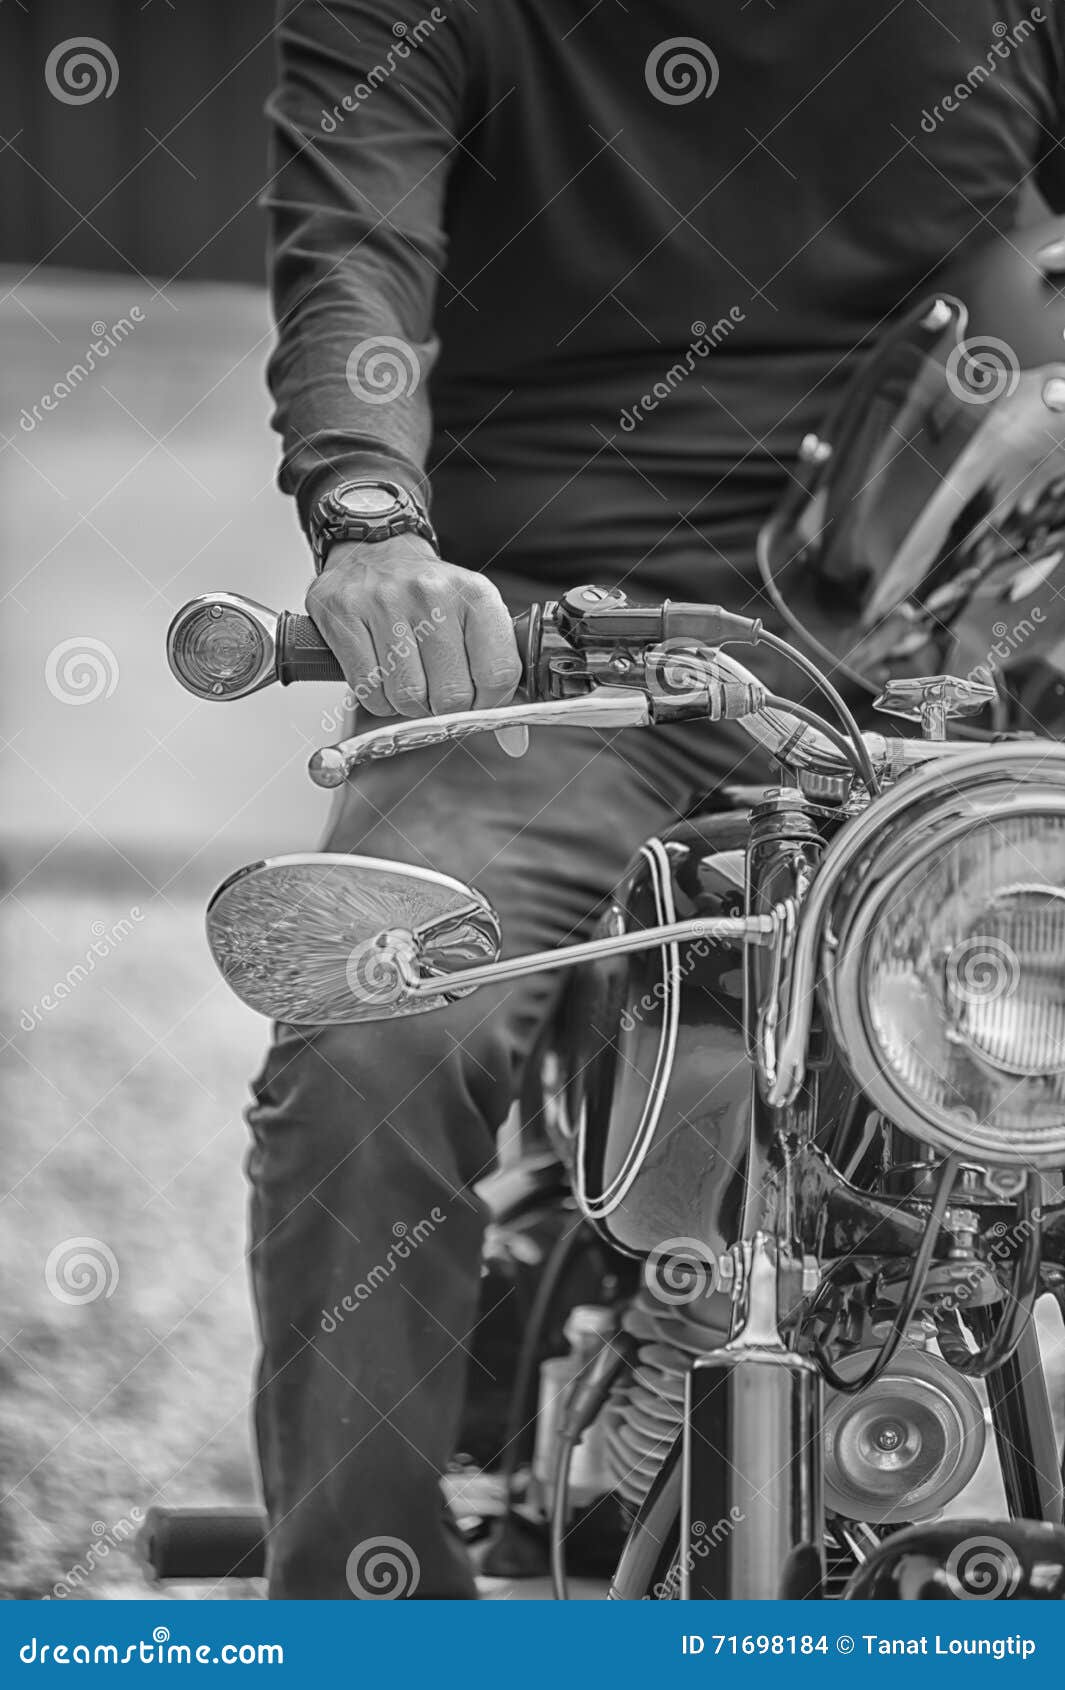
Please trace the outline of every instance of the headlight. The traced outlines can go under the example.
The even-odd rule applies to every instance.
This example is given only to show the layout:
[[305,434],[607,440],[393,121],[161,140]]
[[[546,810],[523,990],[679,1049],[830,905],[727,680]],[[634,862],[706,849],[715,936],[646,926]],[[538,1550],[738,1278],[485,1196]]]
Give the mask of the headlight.
[[829,916],[824,954],[826,1001],[844,1053],[860,1086],[889,1118],[938,1150],[967,1152],[978,1162],[1049,1167],[1065,1163],[1065,763],[1056,747],[1041,768],[1030,747],[996,747],[992,762],[924,779],[922,798],[877,838],[873,805],[863,822],[870,851],[845,879]]

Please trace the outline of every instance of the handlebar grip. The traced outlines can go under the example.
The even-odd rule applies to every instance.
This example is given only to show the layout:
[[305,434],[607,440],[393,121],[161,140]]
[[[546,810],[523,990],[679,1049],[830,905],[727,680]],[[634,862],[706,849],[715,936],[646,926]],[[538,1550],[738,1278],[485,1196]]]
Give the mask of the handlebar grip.
[[148,1510],[139,1538],[139,1549],[149,1572],[158,1580],[207,1580],[225,1578],[255,1578],[265,1575],[266,1514],[255,1508],[169,1508],[157,1506]]
[[301,613],[282,612],[278,619],[276,676],[283,686],[293,682],[344,681],[344,676],[339,660],[324,639],[311,617]]
[[[338,660],[309,615],[285,611],[279,614],[276,641],[276,672],[279,683],[343,681],[345,677]],[[523,675],[527,675],[530,668],[530,642],[534,625],[530,611],[514,618],[514,629],[522,661]]]

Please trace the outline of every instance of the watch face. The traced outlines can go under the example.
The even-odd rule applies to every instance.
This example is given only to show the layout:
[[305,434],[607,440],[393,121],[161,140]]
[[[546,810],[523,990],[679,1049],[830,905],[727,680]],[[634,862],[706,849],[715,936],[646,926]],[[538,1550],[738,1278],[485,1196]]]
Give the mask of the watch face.
[[372,485],[359,485],[338,491],[334,497],[341,508],[353,516],[364,517],[379,517],[387,514],[394,509],[397,503],[396,497],[388,488]]

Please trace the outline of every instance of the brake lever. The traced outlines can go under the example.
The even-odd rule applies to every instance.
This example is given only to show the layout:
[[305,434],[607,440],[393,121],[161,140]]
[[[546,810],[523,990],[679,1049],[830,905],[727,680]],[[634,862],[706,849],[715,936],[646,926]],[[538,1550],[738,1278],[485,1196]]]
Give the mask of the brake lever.
[[341,786],[358,767],[394,755],[487,732],[506,735],[511,742],[502,746],[511,756],[518,732],[536,726],[576,726],[608,729],[648,725],[652,719],[651,700],[636,689],[601,687],[585,696],[454,713],[389,724],[319,749],[312,755],[307,769],[315,785],[328,789]]
[[582,726],[609,729],[698,720],[740,719],[763,706],[766,689],[745,671],[742,679],[718,678],[677,663],[677,655],[656,647],[645,654],[642,663],[626,663],[627,678],[621,685],[597,684],[586,675],[590,690],[573,696],[452,714],[389,725],[317,750],[307,766],[313,783],[330,789],[342,785],[354,770],[371,761],[474,734],[493,732],[508,755],[522,755],[528,730],[532,726]]

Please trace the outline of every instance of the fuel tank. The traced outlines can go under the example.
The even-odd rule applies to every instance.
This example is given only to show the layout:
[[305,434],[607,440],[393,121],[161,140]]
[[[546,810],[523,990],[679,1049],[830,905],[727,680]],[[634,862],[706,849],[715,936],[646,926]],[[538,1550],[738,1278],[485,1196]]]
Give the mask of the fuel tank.
[[[545,1073],[548,1134],[570,1169],[580,1205],[611,1242],[625,1252],[643,1256],[682,1240],[717,1253],[739,1235],[751,1114],[752,1074],[745,1054],[743,956],[739,947],[698,940],[583,966],[570,980]],[[704,815],[678,824],[642,847],[598,925],[600,934],[619,934],[669,921],[742,914],[744,907],[744,859],[750,828],[746,811]]]

